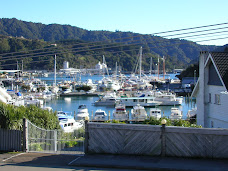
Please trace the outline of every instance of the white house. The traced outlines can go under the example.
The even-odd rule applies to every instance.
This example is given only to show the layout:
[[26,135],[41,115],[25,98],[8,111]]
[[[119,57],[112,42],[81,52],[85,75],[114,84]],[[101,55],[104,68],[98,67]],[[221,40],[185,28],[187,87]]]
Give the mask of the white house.
[[206,128],[228,128],[228,94],[223,92],[227,92],[228,88],[228,52],[201,52],[199,62],[199,78],[195,87],[193,91],[192,96],[196,97],[197,109],[197,124],[202,126]]

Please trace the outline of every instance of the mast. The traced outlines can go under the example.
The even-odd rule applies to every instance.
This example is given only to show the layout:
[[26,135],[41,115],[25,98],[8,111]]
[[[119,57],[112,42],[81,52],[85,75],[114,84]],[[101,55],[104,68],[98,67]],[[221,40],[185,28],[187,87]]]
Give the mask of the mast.
[[117,76],[118,72],[117,67],[118,69],[117,63],[116,61],[116,71],[115,78],[117,81]]
[[56,55],[55,55],[54,68],[54,86],[56,86]]
[[163,78],[165,81],[165,73],[166,75],[165,68],[165,57],[163,55]]
[[159,55],[158,57],[158,80],[159,78]]
[[139,77],[140,75],[140,81],[141,79],[141,72],[142,58],[142,47],[140,47],[140,52],[139,65],[139,75],[140,73]]
[[151,56],[150,65],[150,76],[152,73],[152,58]]

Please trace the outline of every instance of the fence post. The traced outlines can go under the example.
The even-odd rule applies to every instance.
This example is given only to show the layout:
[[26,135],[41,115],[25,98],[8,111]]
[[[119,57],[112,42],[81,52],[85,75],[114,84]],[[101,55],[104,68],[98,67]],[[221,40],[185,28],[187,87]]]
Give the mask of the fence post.
[[27,118],[23,118],[23,150],[24,152],[28,152],[28,123],[26,119]]
[[88,120],[85,120],[85,131],[84,144],[84,153],[87,154],[88,152],[88,144],[89,146],[88,142],[89,138],[88,125]]
[[166,156],[166,138],[165,134],[166,120],[164,119],[160,122],[162,122],[161,133],[161,156],[164,157]]
[[110,111],[108,111],[108,121],[110,121]]
[[54,151],[57,152],[57,130],[54,130]]

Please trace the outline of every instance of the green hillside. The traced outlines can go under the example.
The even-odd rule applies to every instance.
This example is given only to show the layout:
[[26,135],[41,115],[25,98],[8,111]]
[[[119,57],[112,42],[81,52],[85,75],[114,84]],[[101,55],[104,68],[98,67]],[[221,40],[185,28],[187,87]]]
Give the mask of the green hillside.
[[[17,59],[19,61],[23,60],[28,65],[25,65],[25,69],[48,69],[53,68],[53,55],[56,50],[58,55],[57,61],[59,69],[62,67],[62,62],[67,59],[70,63],[71,67],[83,68],[84,67],[91,67],[102,60],[102,55],[105,55],[108,66],[114,67],[116,62],[126,71],[132,71],[135,63],[140,46],[143,46],[143,66],[144,70],[149,70],[149,65],[150,57],[153,57],[153,62],[157,61],[157,56],[166,56],[166,68],[170,69],[177,68],[184,68],[198,59],[199,53],[201,51],[212,51],[216,49],[216,46],[203,46],[189,41],[177,39],[166,39],[157,36],[145,35],[129,32],[122,32],[118,31],[114,32],[104,31],[90,31],[69,25],[49,24],[51,25],[21,21],[14,18],[12,19],[2,18],[0,21],[0,34],[13,37],[6,37],[2,36],[0,39],[0,57],[2,57],[1,64],[2,69],[8,67],[6,64],[15,63],[15,59],[10,61],[5,60],[8,56],[2,53],[10,52],[27,51],[33,49],[43,49],[35,52],[37,53],[34,55],[22,56]],[[53,43],[57,43],[56,49],[45,49]],[[37,61],[39,58],[40,62],[36,62],[36,65],[31,65],[31,61]],[[38,57],[39,53],[47,52],[42,57]],[[19,54],[15,54],[10,57],[12,59]],[[45,63],[41,61],[45,59]],[[91,42],[96,42],[92,44]]]

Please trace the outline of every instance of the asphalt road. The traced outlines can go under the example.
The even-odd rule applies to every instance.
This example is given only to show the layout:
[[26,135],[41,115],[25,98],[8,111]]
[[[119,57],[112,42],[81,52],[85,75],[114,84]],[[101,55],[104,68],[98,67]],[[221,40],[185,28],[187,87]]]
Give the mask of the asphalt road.
[[5,154],[0,154],[0,171],[52,171],[59,171],[57,170],[66,171],[99,171],[97,170],[104,171],[125,171],[129,169],[121,169],[105,168],[87,167],[69,166],[69,164],[77,160],[80,156],[72,155],[60,155],[52,154],[32,153],[19,153],[15,154],[3,153]]

